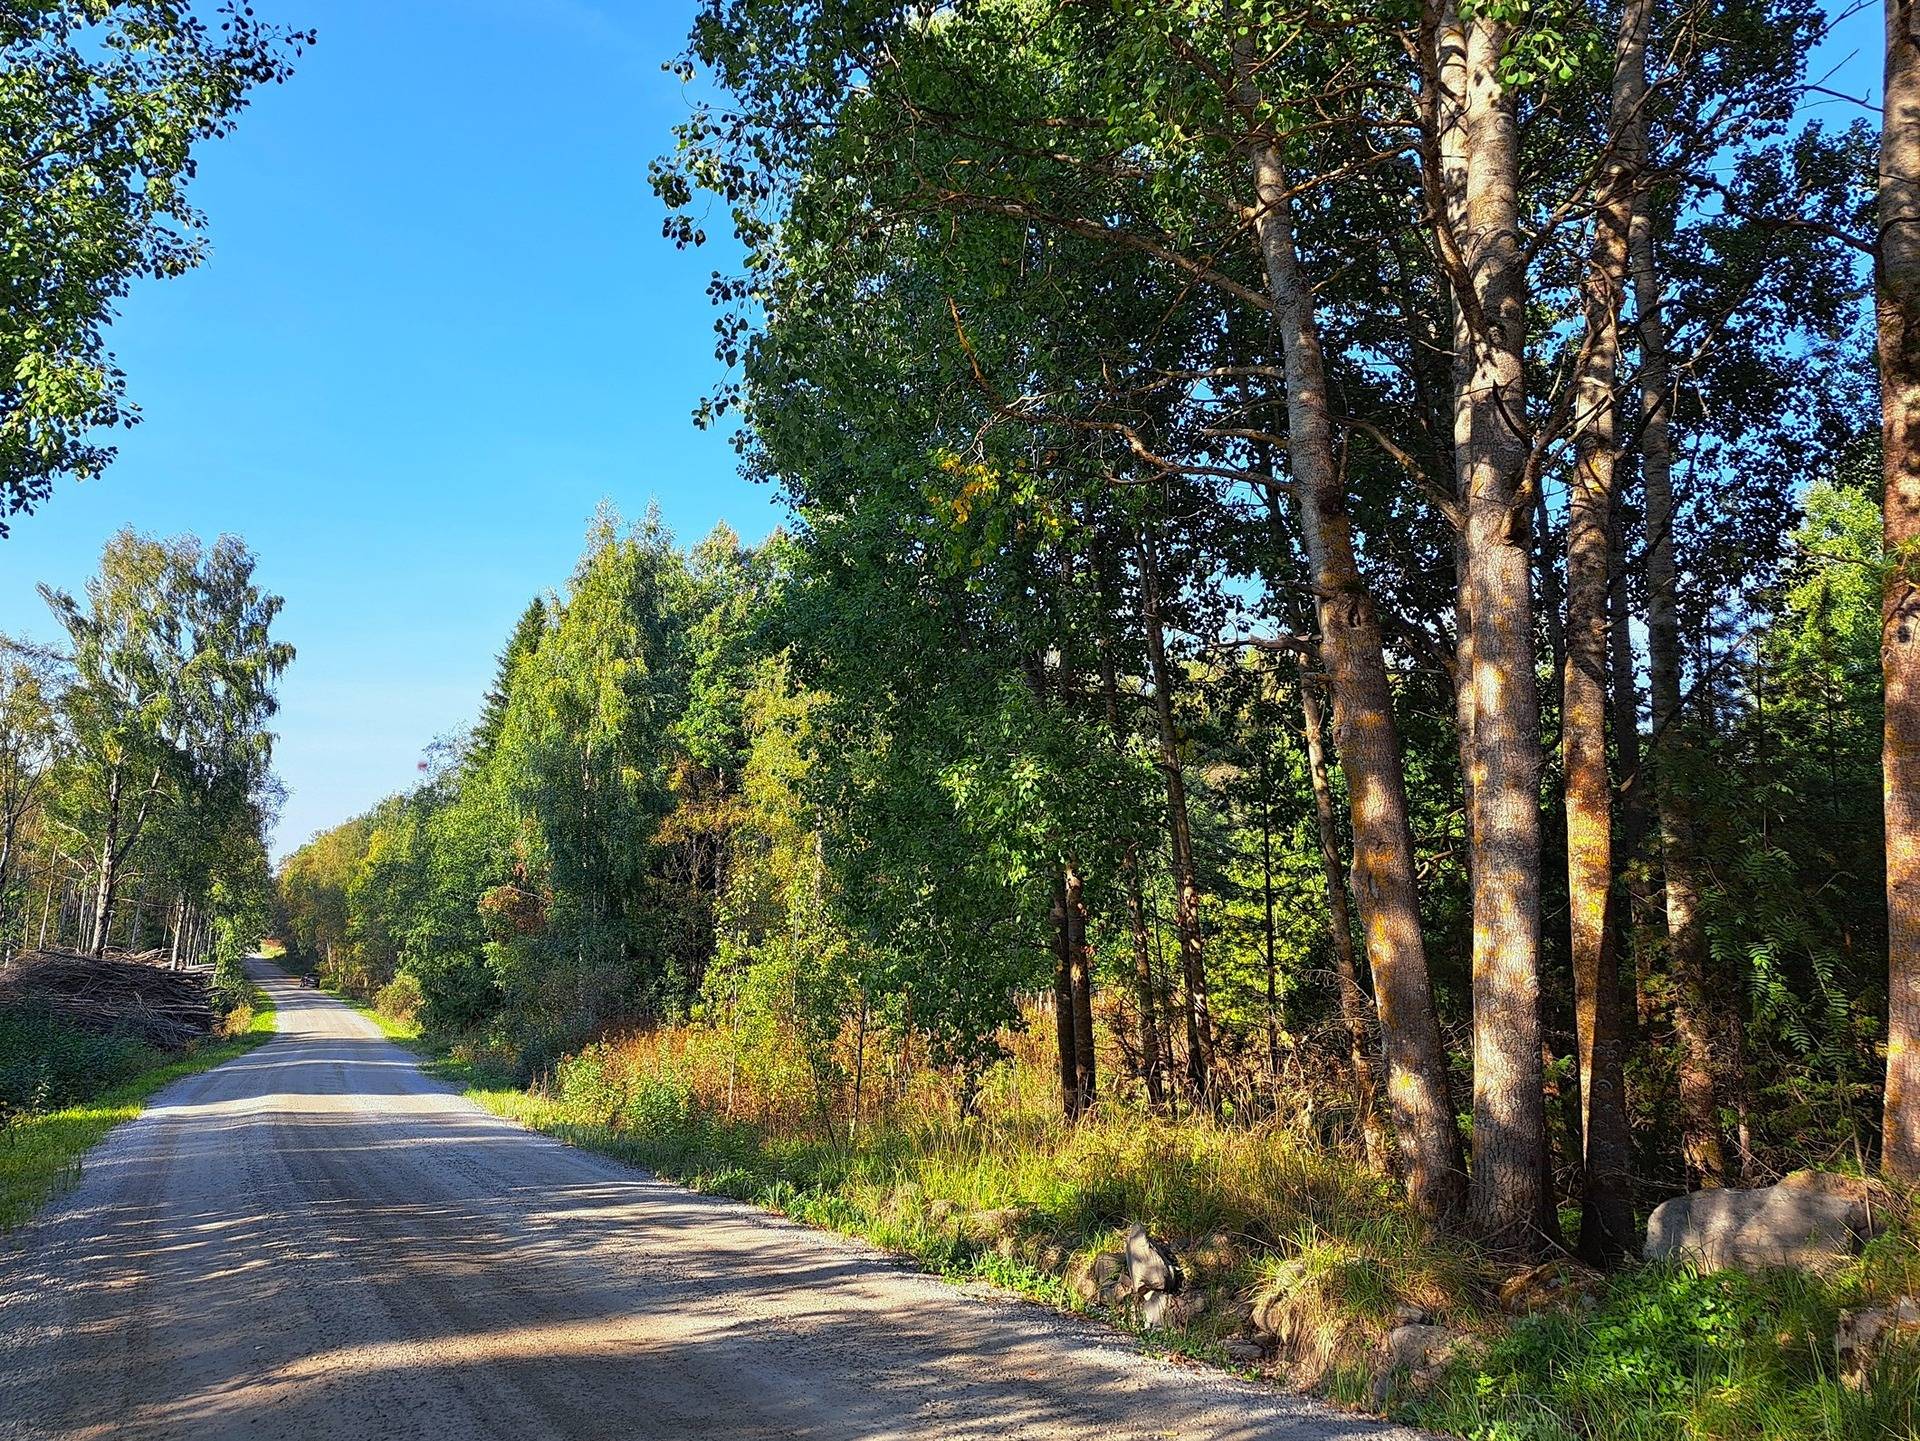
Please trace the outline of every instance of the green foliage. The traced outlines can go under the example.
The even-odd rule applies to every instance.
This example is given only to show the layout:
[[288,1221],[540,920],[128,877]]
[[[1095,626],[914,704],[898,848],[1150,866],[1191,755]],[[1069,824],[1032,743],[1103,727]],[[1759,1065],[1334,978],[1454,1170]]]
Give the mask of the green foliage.
[[196,266],[204,256],[203,220],[187,195],[203,143],[227,134],[255,86],[283,81],[312,34],[266,24],[244,5],[221,5],[216,27],[187,5],[149,0],[41,0],[9,7],[0,21],[0,292],[7,296],[0,322],[0,538],[6,535],[6,518],[44,502],[58,477],[95,475],[113,454],[98,433],[139,419],[103,335],[117,305],[135,278],[176,276]]
[[42,1009],[23,1005],[0,1011],[0,1115],[10,1119],[60,1109],[103,1089],[110,1088],[167,1061],[165,1054],[134,1039],[78,1030],[57,1022]]
[[1552,1438],[1712,1441],[1740,1438],[1903,1441],[1920,1425],[1920,1392],[1914,1388],[1915,1358],[1894,1353],[1862,1389],[1842,1384],[1832,1346],[1838,1310],[1848,1292],[1848,1277],[1826,1282],[1783,1272],[1757,1278],[1733,1271],[1704,1276],[1684,1267],[1649,1266],[1627,1272],[1608,1288],[1590,1312],[1550,1313],[1522,1320],[1483,1351],[1456,1363],[1435,1395],[1408,1407],[1408,1418],[1482,1441],[1544,1441]]

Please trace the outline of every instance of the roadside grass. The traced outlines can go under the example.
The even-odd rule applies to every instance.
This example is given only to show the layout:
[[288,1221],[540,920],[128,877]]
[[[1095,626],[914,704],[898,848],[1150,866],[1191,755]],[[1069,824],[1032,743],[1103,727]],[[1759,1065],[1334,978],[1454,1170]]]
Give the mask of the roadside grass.
[[271,997],[256,988],[249,1000],[229,1012],[222,1032],[177,1055],[120,1038],[94,1036],[16,1015],[0,1019],[0,1072],[8,1075],[7,1095],[23,1097],[26,1105],[7,1111],[0,1125],[0,1234],[19,1227],[48,1201],[78,1182],[85,1154],[114,1127],[138,1115],[151,1095],[175,1080],[210,1069],[249,1051],[274,1035],[276,1020]]

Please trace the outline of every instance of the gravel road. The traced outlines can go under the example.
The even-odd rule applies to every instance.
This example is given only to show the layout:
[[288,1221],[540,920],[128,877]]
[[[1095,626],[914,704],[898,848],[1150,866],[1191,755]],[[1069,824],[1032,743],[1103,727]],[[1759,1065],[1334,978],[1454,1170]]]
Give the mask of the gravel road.
[[0,1434],[11,1437],[480,1438],[1155,1438],[1416,1441],[1415,1435],[1146,1356],[1097,1326],[913,1272],[874,1250],[682,1189],[503,1122],[432,1081],[359,1014],[261,964],[255,971],[277,1002],[281,1035],[244,1057],[171,1087],[88,1157],[81,1185],[0,1247]]

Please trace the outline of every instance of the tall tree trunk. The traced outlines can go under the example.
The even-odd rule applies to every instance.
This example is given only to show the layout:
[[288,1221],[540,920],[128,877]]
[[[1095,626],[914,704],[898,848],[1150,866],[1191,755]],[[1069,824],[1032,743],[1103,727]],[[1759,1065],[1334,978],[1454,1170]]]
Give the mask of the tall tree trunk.
[[1361,913],[1388,1069],[1388,1094],[1410,1198],[1418,1211],[1442,1223],[1456,1221],[1465,1207],[1464,1166],[1447,1080],[1447,1059],[1433,1002],[1420,919],[1404,774],[1378,619],[1355,559],[1352,529],[1335,455],[1323,355],[1309,287],[1300,274],[1293,236],[1288,180],[1279,144],[1258,121],[1259,99],[1250,44],[1242,40],[1236,54],[1240,105],[1254,125],[1247,145],[1256,191],[1255,226],[1264,261],[1286,376],[1289,472],[1311,570],[1322,658],[1330,678],[1336,748],[1348,783],[1354,844],[1354,889]]
[[1885,123],[1880,160],[1877,275],[1878,352],[1882,386],[1885,546],[1891,561],[1883,602],[1882,654],[1885,695],[1883,758],[1889,930],[1889,1020],[1882,1165],[1888,1176],[1920,1181],[1920,561],[1920,324],[1920,17],[1914,0],[1886,0]]
[[92,919],[87,948],[93,956],[103,955],[106,945],[117,878],[118,835],[122,782],[121,768],[116,765],[110,774],[107,798],[107,808],[99,859],[99,867]]
[[1141,1077],[1150,1107],[1157,1110],[1165,1104],[1164,1068],[1166,1064],[1149,931],[1139,871],[1137,850],[1130,845],[1121,859],[1133,956],[1133,976],[1136,1007],[1138,1011]]
[[1608,1265],[1629,1253],[1633,1242],[1630,1142],[1625,1107],[1615,923],[1618,916],[1612,847],[1612,786],[1607,760],[1609,597],[1618,446],[1616,409],[1629,230],[1641,163],[1647,39],[1652,0],[1628,0],[1621,17],[1612,88],[1608,162],[1601,178],[1583,299],[1586,332],[1574,414],[1579,430],[1567,528],[1567,614],[1562,709],[1571,959],[1574,986],[1583,1178],[1581,1252],[1589,1261]]
[[1074,863],[1069,862],[1065,872],[1065,894],[1068,946],[1071,963],[1071,993],[1075,1058],[1077,1109],[1083,1112],[1093,1104],[1097,1090],[1097,1082],[1092,1007],[1092,954],[1087,932],[1088,921],[1083,878]]
[[1645,195],[1636,199],[1629,237],[1629,265],[1632,274],[1640,354],[1642,435],[1641,471],[1645,497],[1647,616],[1655,807],[1660,832],[1669,960],[1680,1049],[1678,1063],[1683,1154],[1690,1177],[1705,1187],[1721,1185],[1726,1175],[1725,1149],[1719,1120],[1711,1008],[1706,993],[1707,947],[1700,911],[1700,887],[1691,822],[1676,763],[1684,748],[1685,727],[1681,717],[1681,645],[1678,627],[1668,369],[1661,288],[1655,261],[1652,219]]
[[60,863],[64,858],[56,851],[49,868],[48,882],[36,944],[38,948],[46,948],[49,924],[53,908],[53,899]]
[[1192,848],[1188,801],[1172,701],[1172,676],[1165,652],[1161,584],[1157,547],[1150,529],[1143,529],[1139,538],[1146,648],[1153,687],[1159,749],[1159,763],[1165,784],[1175,892],[1175,919],[1185,996],[1189,1083],[1195,1095],[1213,1101],[1213,1041],[1207,989],[1204,949],[1199,920],[1199,890]]
[[[1434,129],[1434,152],[1440,174],[1438,199],[1444,224],[1454,238],[1466,234],[1467,145],[1464,119],[1467,55],[1465,28],[1450,9],[1437,15],[1432,34],[1435,87],[1429,121]],[[1474,688],[1471,578],[1467,538],[1462,524],[1454,536],[1455,644],[1451,676],[1462,801],[1462,834],[1470,894],[1477,855],[1474,833]],[[1471,422],[1466,410],[1472,382],[1473,344],[1466,301],[1455,275],[1442,266],[1441,280],[1449,301],[1453,353],[1451,362],[1452,418],[1455,434]],[[1462,517],[1468,504],[1467,471],[1455,465],[1456,495]]]
[[1277,1097],[1280,1066],[1278,976],[1276,948],[1275,910],[1272,870],[1272,823],[1269,760],[1265,746],[1262,742],[1258,751],[1258,770],[1260,798],[1263,922],[1263,951],[1265,990],[1265,1020],[1269,1093]]
[[1074,964],[1068,893],[1068,869],[1063,865],[1056,874],[1054,896],[1050,918],[1053,924],[1055,948],[1054,1004],[1060,1099],[1063,1117],[1070,1122],[1077,1120],[1081,1109],[1073,986]]
[[1620,913],[1612,931],[1620,955],[1632,954],[1634,998],[1633,1023],[1636,1031],[1644,1032],[1652,1021],[1651,990],[1646,948],[1639,939],[1650,926],[1652,907],[1641,878],[1640,863],[1648,826],[1645,782],[1639,720],[1639,700],[1634,649],[1631,633],[1632,603],[1624,505],[1626,479],[1616,469],[1616,500],[1610,544],[1610,595],[1609,676],[1613,742],[1622,786],[1615,871],[1621,888]]
[[[1136,846],[1129,841],[1122,852],[1121,869],[1128,911],[1128,926],[1133,955],[1133,981],[1138,1014],[1141,1078],[1150,1106],[1157,1110],[1165,1101],[1162,1077],[1163,1057],[1151,949]],[[1120,712],[1117,674],[1110,634],[1103,631],[1098,653],[1105,719],[1117,755],[1124,752],[1127,737]],[[1107,577],[1104,566],[1101,573],[1104,598],[1107,594]],[[1111,615],[1111,604],[1102,604],[1103,615]]]
[[1529,540],[1530,499],[1524,489],[1529,451],[1523,372],[1527,266],[1519,235],[1517,138],[1513,98],[1500,78],[1510,36],[1508,24],[1481,15],[1468,23],[1463,127],[1467,158],[1464,234],[1460,246],[1472,288],[1470,374],[1456,417],[1456,456],[1463,495],[1472,638],[1474,1123],[1469,1215],[1476,1232],[1494,1246],[1536,1252],[1555,1232],[1548,1174],[1539,1006],[1540,902],[1540,742]]
[[1303,673],[1299,682],[1311,785],[1314,794],[1319,844],[1328,902],[1329,924],[1343,1026],[1347,1032],[1349,1060],[1358,1117],[1370,1164],[1384,1170],[1389,1160],[1375,1113],[1376,1086],[1368,1015],[1369,1003],[1358,981],[1347,892],[1347,879],[1341,853],[1325,753],[1321,707],[1309,678]]

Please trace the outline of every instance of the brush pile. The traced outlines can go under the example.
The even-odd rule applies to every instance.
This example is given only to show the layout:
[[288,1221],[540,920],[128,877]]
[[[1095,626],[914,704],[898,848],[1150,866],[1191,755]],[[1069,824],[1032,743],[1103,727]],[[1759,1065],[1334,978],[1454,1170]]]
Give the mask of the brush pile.
[[136,957],[94,957],[62,950],[45,949],[20,953],[0,971],[0,1008],[27,1006],[38,1007],[62,1022],[91,1032],[133,1036],[157,1047],[180,1048],[206,1037],[216,1021],[206,975],[169,970],[157,963],[165,954],[155,950]]

